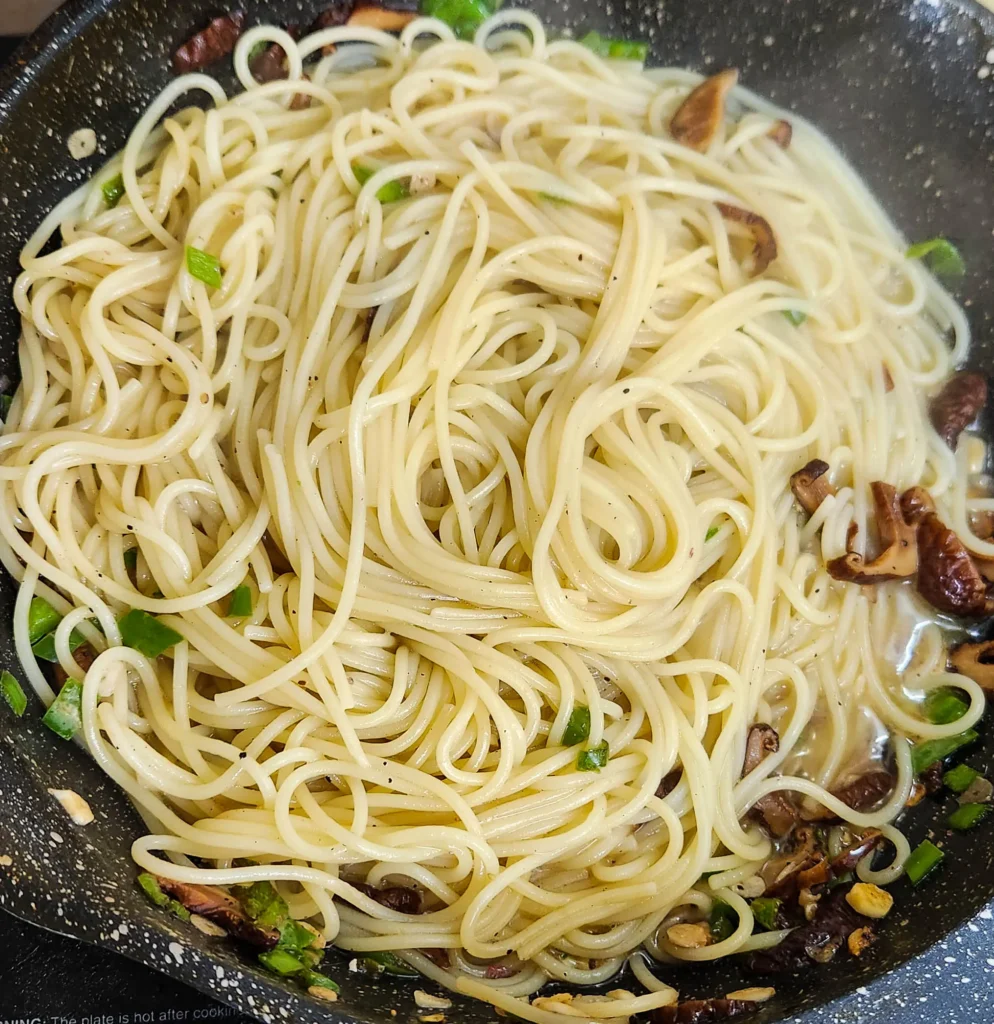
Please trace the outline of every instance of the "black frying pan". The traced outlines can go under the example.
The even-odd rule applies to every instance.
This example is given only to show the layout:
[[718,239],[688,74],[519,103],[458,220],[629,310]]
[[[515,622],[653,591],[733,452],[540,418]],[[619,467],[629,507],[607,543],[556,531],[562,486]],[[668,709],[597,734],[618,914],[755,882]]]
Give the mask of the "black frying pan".
[[[530,5],[557,28],[595,28],[619,36],[651,39],[654,62],[710,69],[737,65],[747,86],[812,119],[836,140],[910,238],[946,235],[958,243],[970,269],[959,289],[975,330],[974,364],[990,369],[994,360],[994,292],[989,283],[994,242],[994,74],[981,71],[994,44],[994,16],[967,0],[620,0],[610,7],[599,0],[531,0]],[[250,965],[226,940],[211,939],[150,907],[136,892],[127,848],[143,828],[126,801],[77,747],[63,743],[40,725],[41,708],[35,701],[22,721],[0,712],[0,855],[11,856],[14,865],[0,868],[0,905],[32,923],[119,951],[268,1021],[358,1020],[370,1024],[415,1023],[414,984],[353,974],[332,953],[328,969],[342,984],[342,996],[331,1010]],[[73,0],[21,49],[0,79],[0,281],[6,294],[21,244],[49,209],[123,143],[139,112],[168,79],[172,49],[218,9],[210,0]],[[984,826],[968,837],[952,835],[942,826],[949,808],[928,799],[914,812],[910,830],[914,842],[931,829],[946,849],[946,863],[935,878],[915,891],[902,881],[881,941],[858,962],[847,959],[775,981],[779,995],[751,1020],[902,1022],[994,1021],[994,983],[984,960],[994,954],[992,931],[961,929],[947,956],[898,969],[994,899],[994,829]],[[712,995],[753,982],[734,963],[667,974],[685,995]],[[306,22],[329,0],[244,0],[251,20]],[[5,293],[0,298],[0,390],[16,373],[15,349],[19,326]],[[98,816],[87,828],[75,828],[45,790],[71,787],[86,796]],[[17,667],[9,628],[15,587],[0,579],[0,665]],[[81,163],[70,159],[65,142],[72,130],[94,126],[102,149]],[[488,1006],[458,1000],[446,1018],[455,1024],[498,1020]],[[970,762],[994,768],[994,729],[987,727],[984,747]],[[858,989],[861,993],[826,1012],[819,1007]]]

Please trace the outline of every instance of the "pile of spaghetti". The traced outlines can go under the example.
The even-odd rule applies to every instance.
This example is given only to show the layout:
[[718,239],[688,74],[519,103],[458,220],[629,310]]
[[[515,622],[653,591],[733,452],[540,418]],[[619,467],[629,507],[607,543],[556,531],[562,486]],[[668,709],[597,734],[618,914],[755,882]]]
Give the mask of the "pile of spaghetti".
[[[26,677],[47,704],[56,691],[30,644],[38,598],[56,610],[53,649],[63,677],[81,685],[82,742],[141,809],[151,833],[133,845],[137,864],[165,880],[230,887],[270,881],[296,917],[355,955],[390,951],[436,981],[540,1022],[560,1008],[527,1001],[549,977],[577,985],[609,979],[628,960],[648,994],[617,993],[573,1013],[614,1018],[674,1002],[647,963],[710,959],[775,945],[785,932],[757,925],[746,894],[774,850],[769,830],[751,809],[773,793],[881,835],[893,856],[859,877],[884,884],[900,873],[909,845],[891,824],[912,791],[911,743],[960,733],[980,716],[984,695],[970,679],[954,677],[970,707],[957,723],[929,723],[916,701],[947,679],[944,634],[915,589],[899,579],[870,588],[832,578],[831,559],[867,556],[877,531],[870,483],[926,487],[945,522],[967,537],[971,444],[952,451],[929,423],[926,399],[967,352],[965,315],[919,264],[850,169],[821,137],[724,81],[687,102],[698,76],[600,56],[574,40],[553,40],[530,13],[501,12],[465,42],[436,20],[414,20],[398,36],[351,24],[295,40],[275,27],[245,31],[234,57],[244,90],[231,97],[203,73],[178,77],[143,115],[124,151],[49,216],[26,248],[14,296],[22,316],[21,381],[0,438],[0,556],[20,584],[14,633]],[[862,811],[836,795],[850,772],[887,761],[893,786]],[[732,910],[735,927],[703,944],[671,942],[673,924],[706,918],[716,899]],[[819,459],[831,484],[810,517],[797,507],[790,477]],[[259,85],[248,62],[260,41],[285,50],[287,76]],[[778,739],[742,771],[753,724],[767,723]],[[183,96],[206,93],[212,104],[162,118]],[[379,897],[400,888],[414,893],[416,907]]]

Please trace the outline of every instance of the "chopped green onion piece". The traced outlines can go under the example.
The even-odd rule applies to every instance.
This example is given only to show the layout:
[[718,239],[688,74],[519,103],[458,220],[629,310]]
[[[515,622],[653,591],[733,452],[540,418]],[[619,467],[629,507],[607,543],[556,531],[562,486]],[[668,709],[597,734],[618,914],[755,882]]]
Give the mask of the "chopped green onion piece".
[[931,871],[940,863],[944,856],[943,852],[936,847],[930,840],[924,840],[909,856],[905,863],[905,872],[911,883],[916,885]]
[[608,763],[609,757],[609,746],[607,740],[603,740],[595,747],[586,749],[579,752],[576,758],[576,766],[579,771],[598,771]]
[[124,566],[130,571],[135,571],[137,567],[138,551],[137,546],[133,546],[124,551],[123,556]]
[[220,288],[223,280],[219,259],[211,254],[193,246],[186,246],[186,265],[190,274],[198,280],[213,288]]
[[913,244],[906,251],[906,258],[924,260],[936,275],[946,277],[961,277],[965,271],[965,264],[957,248],[946,239],[939,237]]
[[562,737],[562,745],[567,746],[572,746],[585,741],[589,737],[591,720],[589,707],[585,705],[576,705],[571,713]]
[[805,322],[807,318],[807,314],[798,310],[785,310],[783,313],[784,317],[794,325],[798,326]]
[[17,718],[23,715],[27,707],[27,698],[23,689],[17,679],[8,670],[3,670],[0,674],[0,693]]
[[955,793],[964,793],[980,774],[976,770],[965,764],[960,764],[943,774],[943,783]]
[[705,541],[709,541],[718,533],[720,528],[717,526],[713,526],[708,529],[705,537]]
[[563,206],[572,205],[571,200],[556,194],[544,191],[540,191],[538,194],[539,198],[557,205]]
[[776,898],[768,897],[760,897],[751,902],[750,907],[757,922],[766,930],[775,930],[782,901]]
[[6,420],[12,406],[13,396],[4,394],[0,396],[0,416],[4,420]]
[[190,912],[180,903],[162,891],[155,876],[147,872],[143,872],[138,875],[137,882],[152,903],[169,911],[184,921],[190,920]]
[[969,709],[969,704],[960,697],[956,690],[950,687],[940,687],[929,692],[923,703],[923,711],[928,721],[937,724],[948,724],[961,718]]
[[308,988],[316,986],[322,988],[327,988],[337,993],[340,992],[340,986],[333,980],[320,972],[313,970],[305,970],[302,979],[304,985]]
[[47,601],[39,596],[31,599],[28,616],[28,624],[29,640],[32,645],[56,628],[61,621],[62,615]]
[[248,56],[248,61],[250,65],[267,50],[269,43],[265,40],[260,40],[250,49]]
[[989,804],[979,803],[964,803],[949,815],[948,823],[952,828],[963,831],[973,828],[987,815],[991,808]]
[[120,200],[125,195],[126,190],[122,175],[119,174],[114,177],[104,182],[101,188],[105,203],[109,209],[117,206]]
[[287,951],[296,956],[312,947],[316,939],[316,935],[293,919],[288,917],[279,928],[280,936],[278,947]]
[[259,954],[258,959],[265,967],[277,974],[284,976],[296,974],[305,970],[304,964],[285,950],[278,948]]
[[280,928],[289,917],[289,911],[286,903],[269,881],[258,881],[239,893],[240,902],[248,915],[258,924],[263,927]]
[[405,976],[417,976],[417,972],[404,961],[389,951],[372,951],[361,954],[363,965],[368,973],[381,973],[385,972]]
[[471,39],[479,25],[494,13],[499,4],[485,0],[421,0],[420,13],[426,16],[437,18],[451,27],[458,38]]
[[[383,185],[376,193],[377,199],[384,204],[406,198],[410,195],[408,186],[399,180],[392,180]],[[360,185],[364,185],[377,171],[361,164],[353,163],[352,169]]]
[[943,760],[960,748],[973,742],[978,738],[978,734],[975,730],[971,729],[960,734],[949,737],[916,743],[912,749],[912,767],[914,775],[918,775],[934,763]]
[[157,906],[164,907],[168,905],[170,899],[161,889],[155,877],[151,873],[143,872],[137,876],[137,882],[151,902]]
[[43,724],[61,738],[68,740],[81,728],[82,722],[81,714],[82,684],[79,680],[70,678],[64,683],[60,692],[43,717]]
[[118,624],[121,631],[123,644],[140,652],[149,658],[155,658],[171,647],[183,640],[183,636],[164,624],[153,616],[142,610],[132,609],[119,619]]
[[235,588],[231,595],[228,608],[227,617],[232,618],[243,618],[252,614],[252,597],[251,590],[248,586],[243,584]]
[[[32,651],[37,659],[53,663],[58,661],[55,645],[55,635],[54,630],[32,645]],[[85,637],[77,629],[73,629],[70,635],[69,642],[70,653],[74,651],[85,642]]]
[[709,925],[712,938],[716,941],[722,941],[732,935],[738,924],[738,916],[730,905],[719,899],[714,899],[709,917]]
[[641,41],[630,41],[605,37],[595,31],[589,31],[579,42],[597,55],[606,58],[644,62],[648,54],[648,43]]

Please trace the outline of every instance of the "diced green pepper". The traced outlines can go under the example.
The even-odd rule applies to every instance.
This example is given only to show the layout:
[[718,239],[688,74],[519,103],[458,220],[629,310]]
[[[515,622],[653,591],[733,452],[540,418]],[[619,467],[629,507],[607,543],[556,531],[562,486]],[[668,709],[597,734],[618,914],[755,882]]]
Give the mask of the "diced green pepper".
[[930,840],[924,840],[909,856],[905,863],[905,872],[911,883],[915,886],[942,861],[944,854]]
[[589,736],[590,732],[591,718],[589,707],[585,705],[575,705],[572,711],[563,734],[562,742],[564,746],[572,746],[585,741]]
[[170,648],[183,640],[182,635],[164,624],[155,617],[140,609],[131,609],[120,618],[118,622],[124,645],[139,651],[149,658],[156,658]]
[[186,246],[186,265],[190,275],[214,289],[222,287],[223,279],[220,261],[217,257],[201,249],[191,246]]
[[121,173],[114,177],[104,182],[101,188],[105,203],[109,209],[116,207],[127,191]]
[[614,38],[606,37],[595,31],[589,31],[579,42],[599,56],[604,58],[636,61],[644,63],[648,54],[648,44],[643,41],[631,41]]
[[921,259],[927,263],[936,275],[946,277],[959,277],[965,273],[965,264],[957,248],[945,238],[938,237],[913,244],[906,250],[906,257],[910,259]]
[[17,718],[23,716],[27,707],[27,697],[18,680],[7,670],[3,670],[0,674],[0,693]]
[[232,618],[243,618],[252,615],[252,593],[250,587],[243,584],[235,588],[231,595],[228,608],[227,617]]
[[981,773],[965,764],[961,764],[948,771],[943,776],[943,783],[955,793],[964,793]]
[[964,803],[949,815],[948,823],[952,828],[962,831],[969,830],[979,823],[989,812],[991,808],[989,804],[979,803]]
[[61,738],[70,740],[82,726],[81,707],[83,686],[79,680],[69,678],[64,683],[60,692],[48,709],[42,720],[43,724]]
[[780,899],[769,897],[758,897],[751,902],[750,907],[757,922],[766,930],[775,930],[777,926],[777,920],[782,902]]
[[935,724],[948,724],[961,718],[969,709],[969,704],[960,697],[956,690],[950,687],[940,687],[929,692],[923,703],[923,711],[927,720]]
[[709,916],[709,925],[712,937],[716,941],[721,941],[732,935],[738,924],[738,916],[729,904],[719,899],[714,899]]
[[598,771],[607,765],[609,758],[609,746],[607,740],[603,740],[597,746],[580,751],[576,758],[576,766],[579,771]]
[[916,776],[936,762],[944,759],[962,747],[974,742],[978,738],[978,734],[975,730],[971,729],[957,735],[938,739],[923,741],[915,744],[912,749],[912,770]]

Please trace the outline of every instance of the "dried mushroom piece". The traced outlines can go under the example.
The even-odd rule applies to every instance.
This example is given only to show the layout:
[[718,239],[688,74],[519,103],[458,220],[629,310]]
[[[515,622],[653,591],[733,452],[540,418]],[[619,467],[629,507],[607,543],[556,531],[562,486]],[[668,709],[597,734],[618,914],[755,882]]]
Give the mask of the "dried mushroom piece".
[[[250,70],[255,80],[261,84],[273,81],[286,79],[288,75],[287,55],[283,47],[275,42],[267,47],[250,62]],[[299,25],[287,25],[286,30],[293,40],[299,37]]]
[[781,149],[788,149],[791,143],[793,132],[791,123],[783,118],[775,122],[767,134]]
[[941,390],[932,400],[929,407],[930,419],[935,429],[951,449],[955,450],[961,433],[976,417],[987,402],[987,381],[981,374],[970,372],[957,372],[948,379]]
[[697,1000],[684,1000],[677,1004],[656,1008],[649,1012],[648,1017],[651,1024],[706,1024],[730,1019],[755,1009],[756,1000],[725,997]]
[[926,515],[935,513],[935,506],[930,494],[926,489],[920,486],[915,486],[905,491],[901,497],[901,510],[905,520],[909,523],[916,525],[922,521]]
[[935,608],[956,616],[971,617],[994,614],[994,599],[988,595],[987,583],[979,571],[971,556],[955,532],[946,526],[933,512],[922,519],[917,532],[919,562],[917,584],[918,592]]
[[[759,816],[771,833],[778,837],[786,835],[798,821],[798,812],[790,798],[784,793],[775,791],[762,796],[752,808],[750,813]],[[777,732],[769,724],[757,723],[752,726],[748,735],[743,765],[743,775],[747,775],[769,755],[779,750],[779,738]]]
[[216,61],[232,53],[238,40],[244,29],[246,18],[245,11],[233,11],[215,18],[202,30],[191,37],[174,52],[173,63],[176,72],[181,74],[201,70]]
[[422,899],[420,893],[415,889],[402,886],[389,886],[380,888],[361,882],[351,882],[352,886],[381,905],[397,912],[408,914],[420,914],[422,910]]
[[760,874],[766,884],[765,895],[787,900],[794,896],[800,887],[799,880],[801,874],[817,867],[824,859],[824,855],[817,845],[814,829],[807,826],[795,829],[787,841],[787,849],[777,856],[771,858],[763,865]]
[[349,17],[347,23],[351,26],[369,27],[387,32],[397,32],[401,30],[418,16],[415,11],[394,10],[373,5],[362,5],[355,8]]
[[972,679],[985,690],[994,692],[994,640],[973,643],[966,642],[953,647],[949,652],[949,665],[955,671]]
[[851,933],[860,928],[873,929],[873,922],[859,915],[847,902],[848,889],[840,885],[822,900],[812,921],[794,930],[777,946],[754,953],[747,961],[749,968],[758,973],[777,973],[794,970],[808,965],[810,961],[825,962],[832,959]]
[[738,70],[726,69],[706,79],[690,92],[673,116],[670,123],[671,134],[677,142],[698,152],[705,152],[715,137],[724,117],[726,96],[738,81]]
[[778,248],[775,236],[769,222],[762,216],[734,205],[718,201],[716,205],[719,211],[725,219],[745,226],[753,242],[752,254],[753,258],[752,276],[757,276],[765,271],[778,256]]
[[[892,792],[896,782],[894,775],[885,769],[878,769],[867,772],[842,786],[836,787],[831,790],[832,795],[854,810],[862,812],[873,809]],[[838,821],[837,816],[819,803],[812,809],[803,809],[801,814],[805,821]]]
[[263,950],[273,949],[281,939],[278,929],[260,926],[250,918],[237,900],[222,890],[211,886],[176,881],[159,876],[154,877],[163,892],[174,898],[188,911],[218,925],[234,937]]
[[867,561],[858,553],[850,550],[843,556],[830,560],[827,564],[829,575],[838,580],[863,584],[872,584],[912,576],[918,570],[918,550],[915,525],[905,521],[896,489],[892,485],[879,481],[870,484],[875,506],[877,527],[882,550],[874,559]]
[[813,515],[825,498],[836,493],[827,475],[830,468],[827,462],[820,459],[813,459],[790,477],[790,487],[797,501],[808,515]]

